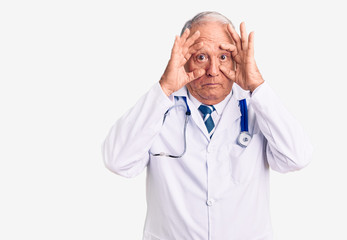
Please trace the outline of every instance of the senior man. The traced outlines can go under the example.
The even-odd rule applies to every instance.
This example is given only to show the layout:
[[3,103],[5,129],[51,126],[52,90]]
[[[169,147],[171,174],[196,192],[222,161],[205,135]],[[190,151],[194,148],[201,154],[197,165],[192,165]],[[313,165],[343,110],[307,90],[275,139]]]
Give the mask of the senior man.
[[272,240],[272,231],[269,206],[269,168],[282,173],[301,169],[308,164],[311,153],[311,146],[299,123],[289,114],[263,79],[257,67],[254,57],[254,33],[247,34],[244,22],[240,26],[240,37],[227,17],[215,12],[204,12],[197,15],[185,24],[180,37],[176,37],[167,67],[159,82],[154,85],[112,128],[104,143],[104,160],[107,168],[119,175],[130,178],[140,174],[147,166],[147,215],[142,239],[150,240]]

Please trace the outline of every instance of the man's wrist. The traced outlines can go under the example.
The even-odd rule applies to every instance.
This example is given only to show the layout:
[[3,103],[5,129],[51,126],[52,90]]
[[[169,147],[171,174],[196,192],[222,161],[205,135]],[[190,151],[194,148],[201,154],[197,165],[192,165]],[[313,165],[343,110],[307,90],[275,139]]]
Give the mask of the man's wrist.
[[249,85],[249,89],[251,93],[255,91],[258,87],[264,83],[264,80],[263,79],[257,83],[250,86]]
[[168,90],[163,83],[162,78],[159,82],[160,85],[162,90],[165,94],[165,95],[169,97],[172,93],[172,91]]

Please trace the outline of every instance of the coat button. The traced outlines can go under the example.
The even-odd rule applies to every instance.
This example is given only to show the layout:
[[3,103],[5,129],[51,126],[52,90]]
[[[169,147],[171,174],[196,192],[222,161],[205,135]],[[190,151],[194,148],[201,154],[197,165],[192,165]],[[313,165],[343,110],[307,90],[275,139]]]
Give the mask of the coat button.
[[212,206],[214,203],[215,202],[214,199],[211,199],[207,200],[206,204],[209,206]]

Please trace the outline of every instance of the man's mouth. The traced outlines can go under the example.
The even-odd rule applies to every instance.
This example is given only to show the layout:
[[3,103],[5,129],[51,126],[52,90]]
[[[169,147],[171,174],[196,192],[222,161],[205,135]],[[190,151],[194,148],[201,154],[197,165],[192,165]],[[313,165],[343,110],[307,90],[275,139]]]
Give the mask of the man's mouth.
[[219,85],[219,83],[207,83],[202,85],[205,87],[206,86],[207,87],[211,87]]

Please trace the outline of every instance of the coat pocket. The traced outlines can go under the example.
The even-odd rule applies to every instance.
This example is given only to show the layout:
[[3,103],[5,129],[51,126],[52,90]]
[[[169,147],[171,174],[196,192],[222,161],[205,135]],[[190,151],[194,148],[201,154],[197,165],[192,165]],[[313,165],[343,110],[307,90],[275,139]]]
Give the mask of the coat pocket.
[[233,143],[229,145],[230,168],[232,180],[237,184],[243,184],[247,183],[257,176],[263,165],[264,159],[264,137],[261,133],[253,134],[251,141],[247,147],[242,147],[237,143]]

